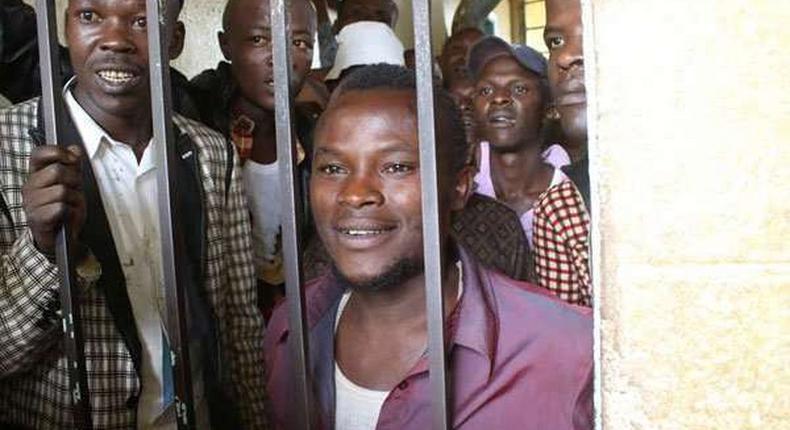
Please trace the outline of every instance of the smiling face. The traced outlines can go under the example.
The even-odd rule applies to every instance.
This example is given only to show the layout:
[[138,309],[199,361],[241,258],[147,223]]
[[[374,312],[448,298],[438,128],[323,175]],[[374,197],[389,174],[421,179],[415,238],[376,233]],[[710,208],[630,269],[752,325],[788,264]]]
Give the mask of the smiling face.
[[565,135],[573,142],[587,142],[586,93],[584,78],[583,33],[581,17],[581,9],[579,0],[548,0],[546,3],[547,21],[544,33],[544,40],[550,51],[550,55],[548,68],[550,85],[555,104],[560,116],[560,121]]
[[475,87],[474,108],[478,134],[480,138],[489,142],[493,150],[501,152],[515,151],[531,143],[538,143],[544,114],[544,102],[540,87],[540,80],[537,75],[527,70],[510,55],[502,55],[492,60],[482,69]]
[[[224,57],[231,62],[231,68],[242,97],[254,105],[269,111],[274,110],[274,91],[270,9],[268,1],[248,0],[233,0],[228,6],[226,13],[227,30],[218,35]],[[291,88],[294,95],[301,89],[312,61],[314,41],[313,36],[316,26],[315,12],[306,0],[293,0],[292,5],[290,25],[292,36],[291,63],[292,61]]]
[[[422,273],[423,257],[419,152],[414,91],[382,90],[346,91],[332,101],[316,129],[313,165],[310,188],[310,198],[317,230],[338,271],[353,285],[388,285],[397,284]],[[450,212],[464,205],[466,188],[460,185],[463,181],[448,173],[440,175],[440,189],[457,191],[440,193],[442,227],[448,226]],[[447,161],[449,153],[440,150],[440,172],[448,172]]]
[[[145,0],[70,0],[66,12],[65,33],[77,82],[74,92],[76,98],[87,112],[101,124],[104,118],[113,117],[117,118],[135,116],[150,110],[150,94],[148,74],[148,55]],[[171,58],[178,54],[183,38],[183,27],[171,25]]]

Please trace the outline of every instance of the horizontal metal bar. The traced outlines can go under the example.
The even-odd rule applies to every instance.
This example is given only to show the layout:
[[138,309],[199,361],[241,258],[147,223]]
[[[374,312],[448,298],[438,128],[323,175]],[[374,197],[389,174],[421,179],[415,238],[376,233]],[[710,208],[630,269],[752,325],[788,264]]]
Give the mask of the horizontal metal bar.
[[298,429],[310,429],[313,423],[313,403],[308,362],[309,347],[306,326],[304,293],[302,289],[302,273],[300,259],[299,219],[301,198],[297,178],[292,109],[291,103],[293,96],[290,85],[291,61],[291,36],[289,26],[290,0],[270,0],[271,25],[275,92],[275,115],[277,152],[283,200],[282,223],[282,239],[289,321],[289,345],[293,367],[293,393],[296,409],[304,412],[293,417],[295,422],[289,424],[289,428]]
[[146,5],[149,63],[153,142],[156,150],[159,221],[161,240],[161,255],[165,294],[167,340],[170,346],[178,430],[195,429],[195,418],[192,386],[192,371],[189,351],[185,285],[183,270],[186,265],[179,262],[186,256],[182,241],[176,195],[175,168],[177,162],[172,117],[172,98],[169,67],[169,14],[173,13],[174,3],[166,0],[147,0]]
[[[65,223],[57,235],[56,244],[56,256],[60,279],[59,291],[64,333],[64,347],[68,365],[69,385],[74,411],[74,418],[76,426],[81,429],[92,429],[92,423],[90,405],[90,395],[88,387],[80,309],[79,291],[75,282],[74,261],[69,240],[71,233],[68,223]],[[38,0],[36,5],[37,9],[37,27],[43,110],[46,139],[49,144],[65,146],[69,143],[62,141],[64,108],[62,94],[62,86],[55,4],[53,0]]]
[[418,123],[422,201],[423,227],[423,242],[425,266],[426,300],[429,337],[428,343],[430,383],[433,411],[432,428],[437,430],[450,428],[450,412],[448,406],[446,360],[442,266],[443,260],[439,219],[438,182],[438,169],[435,140],[433,73],[433,54],[431,36],[431,19],[430,2],[426,0],[414,0],[413,11],[417,88]]

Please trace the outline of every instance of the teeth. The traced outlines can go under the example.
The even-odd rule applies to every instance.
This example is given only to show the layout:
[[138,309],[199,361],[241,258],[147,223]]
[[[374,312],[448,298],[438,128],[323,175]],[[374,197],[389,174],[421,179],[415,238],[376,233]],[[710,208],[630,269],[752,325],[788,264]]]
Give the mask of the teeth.
[[350,229],[346,229],[348,230],[343,230],[343,233],[352,236],[369,236],[381,234],[385,231],[383,230],[364,230]]
[[116,70],[103,70],[98,72],[99,76],[103,79],[109,81],[113,83],[123,83],[131,80],[134,76],[133,74],[128,72]]

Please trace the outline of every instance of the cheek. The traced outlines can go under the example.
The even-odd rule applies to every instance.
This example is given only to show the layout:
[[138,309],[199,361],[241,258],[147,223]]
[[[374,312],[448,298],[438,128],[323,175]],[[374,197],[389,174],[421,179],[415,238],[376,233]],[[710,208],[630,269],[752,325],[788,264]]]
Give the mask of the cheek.
[[471,105],[473,118],[477,121],[482,123],[485,116],[485,112],[487,105],[486,101],[480,97],[475,97],[473,96]]
[[387,205],[391,208],[397,208],[401,215],[412,227],[416,226],[421,229],[422,221],[422,213],[421,190],[420,176],[417,174],[410,177],[396,181],[392,181],[384,187],[383,192],[386,198]]
[[310,205],[316,224],[320,225],[326,223],[329,218],[330,211],[332,210],[335,199],[337,185],[333,183],[322,179],[318,177],[313,172],[309,187],[310,196],[309,194]]

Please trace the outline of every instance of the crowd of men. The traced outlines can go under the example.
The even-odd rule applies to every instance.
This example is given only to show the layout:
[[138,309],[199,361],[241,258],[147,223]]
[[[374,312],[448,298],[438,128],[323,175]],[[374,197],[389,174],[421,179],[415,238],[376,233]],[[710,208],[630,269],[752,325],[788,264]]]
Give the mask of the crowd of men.
[[[92,424],[95,429],[176,429],[176,415],[163,288],[155,155],[159,144],[153,137],[144,0],[69,0],[66,11],[63,80],[66,148],[46,144],[34,35],[34,11],[19,0],[3,3],[0,30],[0,150],[0,429],[76,429],[63,342],[55,245],[57,233],[67,223],[76,266]],[[589,186],[582,30],[579,0],[547,0],[545,39],[550,58],[527,46],[510,44],[473,27],[451,34],[434,65],[441,246],[452,429],[591,429],[593,425]],[[315,429],[430,429],[432,397],[429,387],[416,85],[412,57],[392,31],[399,12],[392,0],[291,0],[290,20],[295,144],[302,212],[298,214],[304,257],[306,311]],[[270,11],[268,0],[227,0],[217,43],[225,60],[189,80],[172,68],[178,213],[185,214],[177,239],[185,252],[188,334],[186,341],[193,354],[195,422],[199,429],[288,429],[302,412],[291,396],[295,372],[288,345],[289,329],[285,298],[281,223],[283,198],[277,159]],[[178,18],[184,0],[170,0],[170,57],[179,56],[189,31]],[[320,44],[321,69],[310,69],[315,51]]]

